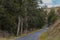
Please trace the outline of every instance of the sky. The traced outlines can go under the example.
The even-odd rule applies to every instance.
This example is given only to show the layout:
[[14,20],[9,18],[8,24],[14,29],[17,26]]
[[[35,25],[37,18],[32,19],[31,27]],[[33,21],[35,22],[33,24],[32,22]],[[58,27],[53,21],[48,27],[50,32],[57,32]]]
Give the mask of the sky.
[[60,6],[60,0],[42,0],[44,6],[45,3],[48,7],[55,7]]

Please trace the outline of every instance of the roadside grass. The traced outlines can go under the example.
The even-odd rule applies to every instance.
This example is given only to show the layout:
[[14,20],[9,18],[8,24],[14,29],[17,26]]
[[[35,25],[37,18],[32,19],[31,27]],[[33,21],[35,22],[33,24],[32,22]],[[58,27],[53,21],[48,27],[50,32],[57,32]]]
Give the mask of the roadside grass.
[[[38,40],[47,40],[47,32],[44,32],[43,34],[38,37]],[[60,40],[60,37],[55,37],[54,40]]]
[[14,36],[6,38],[1,37],[0,40],[13,40],[17,37],[12,37]]
[[6,40],[6,38],[0,38],[0,40]]
[[25,36],[29,34],[35,33],[36,32],[41,30],[39,29],[32,31],[26,34],[24,34],[17,36],[13,36],[6,38],[0,38],[0,40],[14,40],[21,37]]
[[39,36],[38,39],[39,40],[47,40],[47,32],[43,32],[45,33],[41,33],[43,34]]

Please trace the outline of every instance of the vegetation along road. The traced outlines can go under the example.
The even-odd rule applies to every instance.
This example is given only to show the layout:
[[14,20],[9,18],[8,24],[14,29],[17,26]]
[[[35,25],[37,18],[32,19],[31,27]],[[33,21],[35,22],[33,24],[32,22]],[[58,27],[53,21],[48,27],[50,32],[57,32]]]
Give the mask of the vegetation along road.
[[31,34],[29,34],[23,37],[15,39],[18,40],[38,40],[38,36],[40,35],[48,29],[46,28],[42,29],[41,30]]

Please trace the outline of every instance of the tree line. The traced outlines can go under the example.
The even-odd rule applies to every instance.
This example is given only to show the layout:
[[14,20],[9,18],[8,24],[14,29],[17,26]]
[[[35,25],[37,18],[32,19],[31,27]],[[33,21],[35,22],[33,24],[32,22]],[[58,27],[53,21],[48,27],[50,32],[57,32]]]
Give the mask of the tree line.
[[[47,17],[47,14],[46,11],[44,11],[44,9],[42,7],[41,8],[37,8],[39,5],[38,5],[37,0],[0,0],[0,30],[2,30],[2,31],[8,31],[11,35],[12,33],[16,35],[17,34],[18,35],[19,33],[21,33],[21,32],[23,33],[23,32],[26,32],[27,33],[27,31],[31,30],[31,29],[39,29],[42,28],[44,25],[46,25],[46,17],[48,18],[48,22],[50,24],[50,22],[54,21],[55,20],[55,14],[54,11],[52,11],[50,12],[51,14],[49,14],[49,16]],[[42,1],[40,1],[42,3]],[[52,15],[52,14],[54,14]],[[54,15],[54,16],[53,16]]]

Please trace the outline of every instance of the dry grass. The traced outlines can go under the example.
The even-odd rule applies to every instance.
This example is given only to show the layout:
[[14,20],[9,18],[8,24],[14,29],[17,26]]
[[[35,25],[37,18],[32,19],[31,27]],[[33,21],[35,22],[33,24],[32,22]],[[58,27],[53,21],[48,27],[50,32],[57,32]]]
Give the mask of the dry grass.
[[0,40],[8,40],[5,38],[0,38]]
[[60,40],[60,37],[56,37],[52,40]]
[[48,34],[49,39],[47,40],[60,40],[60,22],[56,23],[58,22],[56,22],[53,27],[53,29],[51,29],[52,27],[50,28],[50,32],[48,29],[49,32],[49,36]]
[[13,40],[17,37],[12,37],[10,38],[0,38],[0,40]]
[[0,40],[14,40],[20,36],[16,37],[17,36],[13,37],[5,38],[0,38]]

